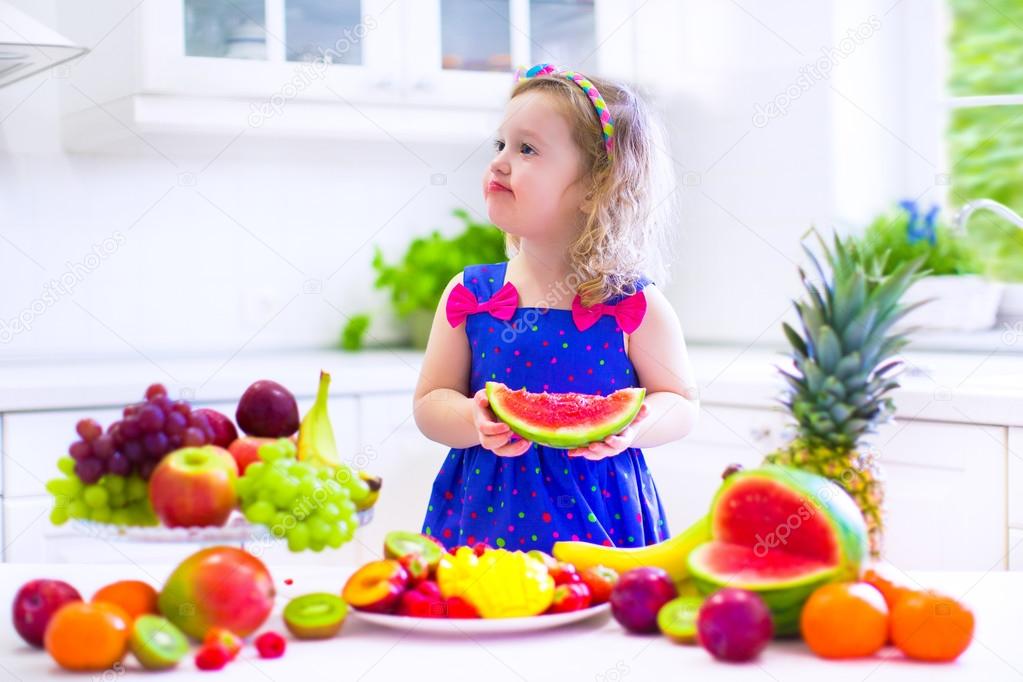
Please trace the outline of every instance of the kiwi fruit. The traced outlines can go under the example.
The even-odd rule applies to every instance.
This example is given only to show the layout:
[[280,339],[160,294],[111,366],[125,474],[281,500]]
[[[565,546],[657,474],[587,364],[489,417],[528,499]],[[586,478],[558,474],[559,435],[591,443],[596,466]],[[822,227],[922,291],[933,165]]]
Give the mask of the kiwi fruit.
[[330,593],[310,593],[292,599],[286,606],[283,612],[283,620],[289,631],[298,639],[321,639],[333,637],[341,628],[347,614],[348,606],[342,598]]
[[384,542],[384,553],[387,558],[398,559],[408,554],[417,553],[421,555],[430,568],[436,567],[445,551],[438,543],[421,534],[407,531],[396,530],[387,533]]
[[674,641],[680,643],[688,644],[696,642],[697,628],[697,617],[704,600],[700,597],[688,596],[682,596],[674,599],[664,604],[659,611],[657,617],[658,626],[662,633]]
[[189,653],[189,643],[187,638],[179,628],[165,618],[150,614],[145,614],[136,618],[132,624],[129,642],[132,653],[145,668],[151,670],[160,670],[172,668]]

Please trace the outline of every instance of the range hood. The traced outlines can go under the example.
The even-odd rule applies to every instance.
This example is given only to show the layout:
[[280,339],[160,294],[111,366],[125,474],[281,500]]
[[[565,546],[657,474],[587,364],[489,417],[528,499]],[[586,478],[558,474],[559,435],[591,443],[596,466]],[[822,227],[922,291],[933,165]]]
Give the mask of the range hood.
[[69,40],[13,7],[9,4],[0,0],[0,88],[78,57],[87,52],[87,48],[74,45]]

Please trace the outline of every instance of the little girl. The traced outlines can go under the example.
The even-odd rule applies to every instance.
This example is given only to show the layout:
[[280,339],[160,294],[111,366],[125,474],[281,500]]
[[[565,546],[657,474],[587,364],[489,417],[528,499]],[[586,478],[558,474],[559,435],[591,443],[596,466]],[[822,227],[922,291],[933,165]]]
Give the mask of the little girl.
[[[577,540],[624,547],[648,545],[670,537],[662,506],[641,449],[681,439],[693,428],[698,410],[694,380],[679,322],[670,304],[645,273],[660,266],[658,240],[664,225],[653,222],[653,124],[643,103],[624,85],[541,64],[518,76],[495,141],[495,155],[483,175],[483,191],[490,220],[505,232],[510,261],[469,266],[451,280],[443,294],[433,324],[415,396],[414,412],[417,425],[428,438],[451,447],[435,480],[422,531],[448,546],[481,543],[511,549],[548,551],[557,540]],[[568,450],[543,446],[518,437],[490,410],[483,386],[491,380],[533,392],[574,392],[605,395],[623,387],[645,387],[646,400],[635,420],[621,432],[583,447]]]

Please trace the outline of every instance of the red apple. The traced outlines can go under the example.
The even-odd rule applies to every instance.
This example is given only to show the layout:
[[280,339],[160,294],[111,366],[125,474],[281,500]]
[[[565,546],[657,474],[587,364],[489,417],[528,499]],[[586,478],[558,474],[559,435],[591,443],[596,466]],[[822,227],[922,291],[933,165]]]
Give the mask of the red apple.
[[265,444],[274,442],[278,439],[249,436],[243,436],[235,440],[229,445],[228,450],[235,460],[240,475],[244,475],[246,468],[252,463],[260,460],[258,453],[259,448]]
[[76,601],[82,601],[82,597],[74,587],[63,581],[47,579],[37,579],[24,584],[16,594],[13,604],[13,620],[15,629],[26,642],[34,647],[43,647],[45,629],[54,613],[65,604]]
[[385,559],[367,563],[354,572],[343,587],[342,598],[353,607],[365,611],[380,613],[390,613],[398,602],[408,585],[408,574],[397,560]]
[[222,546],[203,549],[187,558],[172,572],[159,595],[158,606],[163,615],[193,639],[202,641],[212,628],[223,628],[240,637],[246,637],[260,627],[271,613],[275,595],[273,581],[265,565],[257,558],[238,548]]
[[228,448],[238,437],[237,429],[231,420],[224,414],[209,408],[203,408],[194,410],[193,414],[204,415],[212,429],[214,434],[212,444],[224,448]]
[[154,511],[167,527],[216,526],[223,525],[236,505],[235,483],[237,478],[237,466],[231,454],[218,446],[208,446],[180,448],[164,457],[154,471],[149,482],[149,495]]

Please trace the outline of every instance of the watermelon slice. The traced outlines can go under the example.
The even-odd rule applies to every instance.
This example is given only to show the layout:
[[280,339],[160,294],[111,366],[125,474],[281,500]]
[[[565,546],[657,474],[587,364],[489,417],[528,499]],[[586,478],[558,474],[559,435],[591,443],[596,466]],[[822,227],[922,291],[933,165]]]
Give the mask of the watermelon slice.
[[557,448],[575,448],[597,441],[622,430],[636,417],[645,397],[645,388],[624,388],[606,396],[575,393],[529,393],[524,388],[514,391],[499,382],[486,382],[486,394],[491,408],[497,417],[507,424],[516,433],[524,438],[539,444]]
[[799,614],[805,600],[820,586],[834,581],[855,579],[866,551],[866,527],[859,509],[845,491],[827,479],[797,469],[769,466],[758,470],[742,471],[728,477],[715,496],[710,513],[711,541],[695,549],[688,558],[689,570],[701,592],[708,594],[725,586],[757,591],[771,610],[777,635],[789,635],[798,632]]

